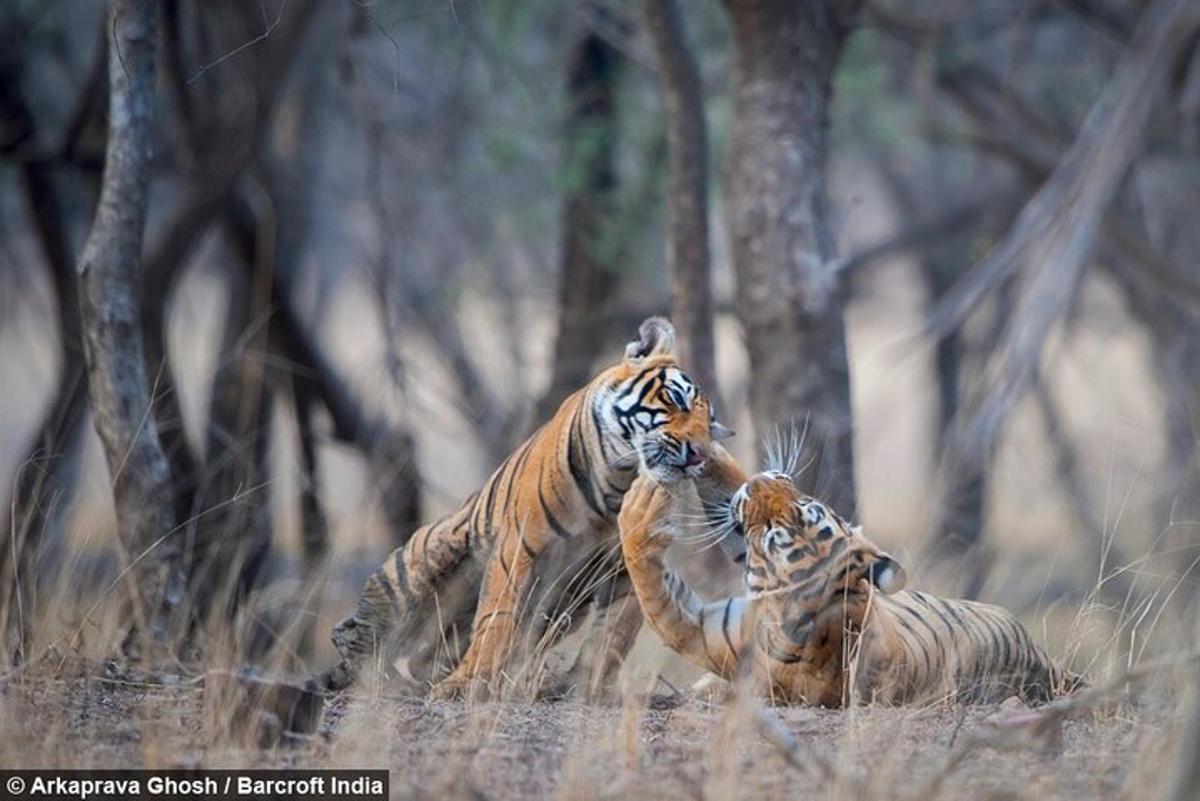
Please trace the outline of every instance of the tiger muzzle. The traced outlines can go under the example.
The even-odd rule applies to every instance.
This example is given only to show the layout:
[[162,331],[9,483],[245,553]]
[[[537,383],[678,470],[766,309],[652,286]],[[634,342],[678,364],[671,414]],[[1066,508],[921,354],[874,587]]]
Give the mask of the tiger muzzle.
[[707,457],[701,448],[689,443],[684,443],[681,447],[680,460],[679,466],[690,476],[698,475],[707,465]]

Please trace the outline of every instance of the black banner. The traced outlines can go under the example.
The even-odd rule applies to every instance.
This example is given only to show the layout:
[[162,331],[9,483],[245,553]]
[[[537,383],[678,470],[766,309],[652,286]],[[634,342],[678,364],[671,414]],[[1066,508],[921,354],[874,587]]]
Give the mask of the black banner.
[[326,799],[333,801],[385,801],[389,795],[389,779],[387,770],[247,770],[0,770],[0,797],[20,800],[61,799],[65,801],[104,801],[108,799],[160,799],[164,801],[212,799]]

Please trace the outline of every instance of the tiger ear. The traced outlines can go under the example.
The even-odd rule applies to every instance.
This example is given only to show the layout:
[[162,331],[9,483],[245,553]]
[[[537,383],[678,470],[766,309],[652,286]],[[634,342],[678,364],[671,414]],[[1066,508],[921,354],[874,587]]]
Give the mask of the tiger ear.
[[625,360],[630,361],[635,361],[654,356],[667,355],[674,355],[676,335],[673,325],[664,317],[655,316],[646,319],[639,327],[639,338],[627,344],[625,351]]
[[881,553],[868,569],[868,581],[887,596],[902,590],[907,583],[907,574],[903,567],[888,555]]
[[736,432],[719,421],[715,400],[708,398],[709,416],[709,436],[711,441],[718,442],[728,439],[734,436]]

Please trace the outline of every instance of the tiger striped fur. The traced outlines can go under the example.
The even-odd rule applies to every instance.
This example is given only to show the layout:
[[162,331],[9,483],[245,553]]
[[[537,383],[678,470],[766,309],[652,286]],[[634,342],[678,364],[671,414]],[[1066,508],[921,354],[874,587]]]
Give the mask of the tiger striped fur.
[[457,511],[419,530],[366,581],[354,614],[336,627],[332,636],[342,661],[322,678],[326,689],[341,689],[351,684],[371,657],[433,688],[434,697],[452,697],[497,678],[514,651],[519,618],[530,626],[529,641],[542,643],[560,637],[580,623],[580,608],[589,602],[596,609],[592,632],[577,663],[577,679],[593,688],[608,681],[628,650],[642,621],[622,567],[615,519],[626,491],[639,471],[664,484],[697,474],[703,465],[704,446],[724,430],[713,418],[709,401],[675,363],[673,327],[665,320],[653,317],[642,324],[639,339],[627,347],[624,359],[565,400],[552,419],[525,441]]
[[[640,477],[628,493],[619,520],[626,563],[645,618],[667,645],[697,665],[730,680],[745,674],[774,701],[838,707],[850,702],[921,703],[947,699],[994,702],[1015,694],[1030,702],[1045,702],[1077,679],[1061,672],[1010,612],[992,605],[944,598],[921,592],[899,592],[907,579],[900,566],[830,508],[799,492],[788,475],[773,471],[754,475],[734,493],[730,505],[731,526],[746,538],[746,595],[707,604],[663,565],[662,554],[678,534],[672,489]],[[730,457],[714,445],[713,473],[697,482],[709,484],[708,494],[729,492],[740,472]]]

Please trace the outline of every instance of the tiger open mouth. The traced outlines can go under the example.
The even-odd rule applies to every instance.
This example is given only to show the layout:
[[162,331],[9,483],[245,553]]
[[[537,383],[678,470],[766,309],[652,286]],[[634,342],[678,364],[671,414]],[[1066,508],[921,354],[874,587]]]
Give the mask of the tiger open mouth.
[[699,448],[687,441],[677,445],[672,442],[660,442],[649,445],[643,459],[648,469],[656,473],[667,472],[672,476],[694,478],[702,473],[709,460]]
[[658,480],[679,480],[683,478],[694,478],[700,475],[707,465],[707,458],[700,447],[686,442],[677,444],[669,441],[659,441],[646,444],[643,450],[643,463],[648,472]]

